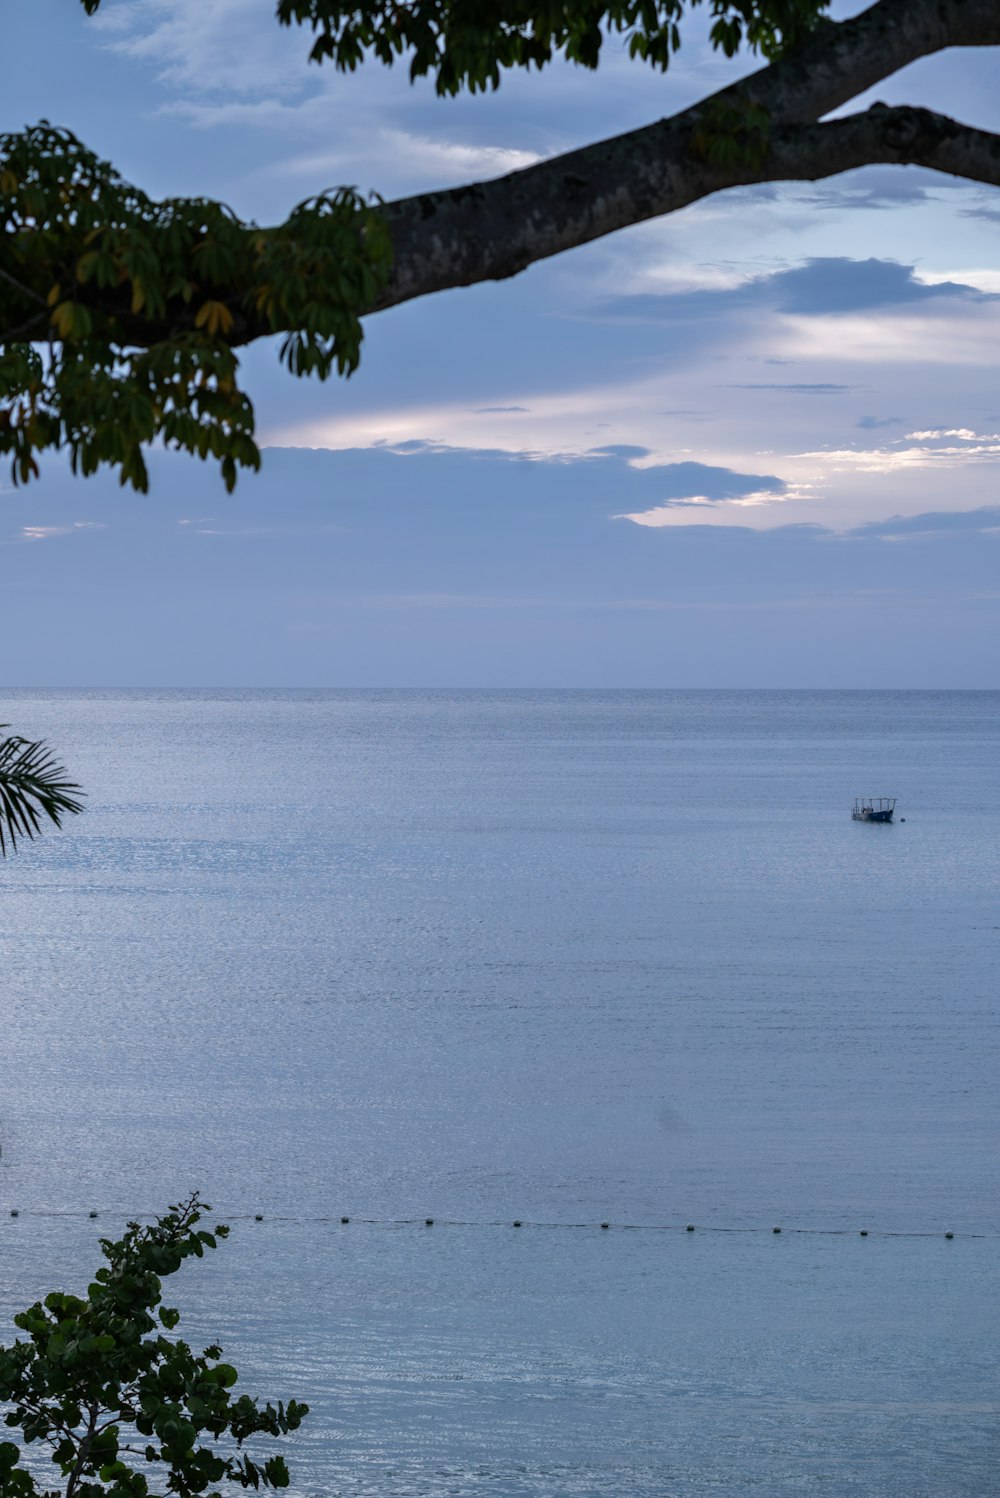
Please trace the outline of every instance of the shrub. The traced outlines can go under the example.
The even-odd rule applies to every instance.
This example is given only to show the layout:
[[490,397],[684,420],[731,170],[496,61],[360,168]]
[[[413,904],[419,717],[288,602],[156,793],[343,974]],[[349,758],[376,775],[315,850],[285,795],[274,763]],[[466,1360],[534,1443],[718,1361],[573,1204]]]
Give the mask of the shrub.
[[214,1344],[197,1355],[187,1343],[169,1336],[179,1322],[179,1311],[162,1304],[160,1282],[190,1256],[201,1257],[229,1234],[223,1225],[210,1232],[198,1228],[203,1206],[196,1193],[149,1226],[130,1222],[121,1240],[100,1240],[106,1265],[98,1269],[85,1298],[54,1292],[14,1318],[28,1337],[0,1350],[0,1400],[9,1405],[5,1425],[19,1430],[23,1443],[43,1442],[60,1474],[58,1487],[44,1489],[20,1462],[22,1451],[13,1441],[0,1442],[0,1498],[195,1498],[195,1494],[221,1498],[217,1484],[236,1482],[244,1488],[288,1487],[288,1470],[281,1455],[254,1460],[242,1448],[251,1437],[261,1434],[276,1437],[298,1427],[309,1406],[295,1402],[262,1405],[247,1395],[232,1395],[239,1375]]

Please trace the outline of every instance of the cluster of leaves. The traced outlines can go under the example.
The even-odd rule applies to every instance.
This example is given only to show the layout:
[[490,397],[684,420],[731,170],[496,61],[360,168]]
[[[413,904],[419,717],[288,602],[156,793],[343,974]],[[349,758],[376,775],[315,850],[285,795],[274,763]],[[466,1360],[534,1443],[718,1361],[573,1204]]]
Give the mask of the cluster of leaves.
[[[106,463],[138,491],[149,487],[144,449],[156,441],[218,462],[227,489],[234,488],[239,467],[259,467],[252,405],[238,383],[236,347],[271,332],[285,334],[280,356],[294,374],[349,374],[360,360],[361,315],[374,304],[390,272],[391,246],[385,216],[347,187],[300,204],[283,225],[266,229],[241,221],[222,204],[205,200],[151,201],[67,133],[43,124],[19,134],[0,135],[0,454],[9,455],[15,483],[37,476],[39,453],[67,448],[74,471],[89,475]],[[625,38],[629,54],[664,70],[680,45],[682,23],[699,4],[709,10],[711,43],[731,57],[743,44],[771,59],[799,43],[824,19],[830,0],[277,0],[278,21],[312,28],[312,58],[354,71],[369,56],[389,65],[406,55],[412,78],[432,75],[440,95],[498,87],[503,69],[543,67],[557,56],[596,69],[606,37]],[[706,159],[757,162],[768,150],[768,120],[751,115],[732,120],[706,116],[692,144]],[[81,0],[88,15],[97,12],[102,0]]]
[[281,358],[295,374],[350,373],[358,364],[362,335],[360,313],[374,300],[389,271],[391,251],[386,224],[376,208],[347,188],[312,198],[296,208],[284,224],[267,230],[240,221],[226,206],[212,201],[176,199],[156,203],[134,188],[66,131],[42,124],[21,133],[0,135],[0,453],[10,454],[15,483],[37,475],[37,453],[67,447],[74,471],[90,475],[103,463],[118,469],[122,483],[144,491],[149,483],[142,448],[158,438],[170,446],[218,460],[228,489],[234,486],[238,466],[259,466],[252,406],[237,382],[236,344],[270,331],[286,333]]
[[[12,736],[0,741],[0,857],[16,850],[18,837],[33,839],[41,830],[41,817],[46,817],[58,828],[64,814],[83,811],[79,786],[67,779],[66,773],[43,742]],[[0,729],[9,726],[0,723]]]
[[732,101],[724,98],[711,101],[700,110],[698,123],[692,137],[692,149],[711,165],[727,168],[745,166],[756,170],[766,158],[771,145],[771,116],[764,107],[751,100]]
[[64,1484],[58,1491],[39,1489],[15,1442],[0,1442],[0,1495],[12,1498],[153,1498],[143,1465],[156,1464],[174,1498],[220,1497],[214,1485],[229,1480],[254,1489],[288,1487],[288,1469],[280,1455],[256,1462],[241,1449],[253,1435],[279,1436],[298,1427],[308,1407],[294,1401],[261,1407],[251,1397],[231,1395],[238,1376],[215,1345],[196,1355],[186,1343],[165,1336],[180,1320],[177,1310],[161,1305],[161,1277],[175,1272],[189,1255],[200,1257],[229,1231],[218,1225],[213,1233],[198,1229],[202,1206],[195,1194],[149,1226],[131,1223],[121,1240],[100,1242],[107,1266],[99,1269],[85,1299],[55,1292],[14,1319],[28,1337],[0,1350],[0,1399],[12,1405],[4,1422],[22,1432],[24,1441],[46,1443]]
[[[278,0],[278,18],[284,24],[308,24],[316,35],[310,57],[318,62],[329,58],[341,70],[354,70],[369,53],[387,65],[404,54],[410,55],[410,78],[434,74],[438,94],[455,95],[463,86],[473,91],[499,87],[502,69],[544,67],[557,55],[591,69],[598,67],[603,38],[610,33],[627,37],[629,54],[664,70],[680,45],[680,27],[687,12],[703,0],[526,0],[385,0],[354,4],[337,0]],[[797,43],[816,26],[830,0],[706,0],[712,17],[710,34],[713,45],[732,57],[744,43],[770,60]]]

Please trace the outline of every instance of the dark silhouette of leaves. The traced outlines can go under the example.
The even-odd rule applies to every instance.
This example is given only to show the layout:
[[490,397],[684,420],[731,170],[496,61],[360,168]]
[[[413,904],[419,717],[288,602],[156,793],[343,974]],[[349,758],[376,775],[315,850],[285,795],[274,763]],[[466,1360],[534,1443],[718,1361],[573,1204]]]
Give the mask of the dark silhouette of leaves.
[[[45,743],[12,736],[0,741],[0,857],[16,850],[18,838],[33,839],[41,832],[43,819],[48,818],[57,828],[65,815],[83,811],[80,787],[68,779],[66,772],[57,762]],[[10,725],[0,724],[0,730]]]

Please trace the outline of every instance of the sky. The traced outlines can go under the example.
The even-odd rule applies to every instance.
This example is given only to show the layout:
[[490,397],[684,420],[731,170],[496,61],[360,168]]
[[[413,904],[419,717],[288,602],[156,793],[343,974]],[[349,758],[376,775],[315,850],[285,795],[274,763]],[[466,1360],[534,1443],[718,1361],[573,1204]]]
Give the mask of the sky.
[[[514,280],[430,297],[368,318],[361,370],[349,381],[299,381],[280,368],[274,344],[256,345],[241,357],[264,451],[263,469],[227,496],[215,472],[189,457],[153,452],[151,494],[137,497],[106,475],[75,480],[61,458],[46,462],[40,482],[14,490],[0,473],[0,544],[8,612],[25,622],[4,662],[4,685],[21,688],[185,686],[997,687],[1000,627],[1000,399],[996,371],[1000,313],[1000,195],[918,169],[878,167],[816,184],[778,184],[728,193],[537,266]],[[535,76],[506,76],[497,94],[440,101],[431,87],[372,64],[347,77],[307,63],[308,33],[276,26],[271,0],[108,0],[92,20],[75,0],[4,0],[6,74],[0,131],[46,119],[69,128],[153,196],[214,195],[260,223],[275,222],[308,194],[345,183],[389,197],[486,178],[664,116],[757,66],[710,52],[697,15],[666,78],[609,43],[598,74],[559,65]],[[880,87],[877,98],[938,108],[985,128],[1000,129],[995,57],[985,48],[923,60]]]

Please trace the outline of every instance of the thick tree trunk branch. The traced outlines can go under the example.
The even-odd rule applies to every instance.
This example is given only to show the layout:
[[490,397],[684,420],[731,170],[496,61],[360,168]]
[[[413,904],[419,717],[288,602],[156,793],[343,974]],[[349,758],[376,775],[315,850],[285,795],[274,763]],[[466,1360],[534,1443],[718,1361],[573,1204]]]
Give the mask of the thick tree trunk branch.
[[1000,44],[1000,7],[995,0],[879,0],[866,11],[842,23],[821,23],[805,45],[717,94],[716,99],[751,100],[767,109],[773,120],[785,123],[817,121],[920,58],[951,47],[990,46]]
[[724,189],[764,182],[820,179],[871,164],[914,164],[1000,187],[1000,136],[965,126],[947,117],[920,108],[876,106],[862,113],[826,123],[779,125],[771,131],[766,153],[752,161],[721,167],[698,158],[694,125],[684,115],[486,184],[408,199],[387,205],[396,253],[392,280],[374,310],[445,288],[512,276],[530,264],[636,223],[663,216]]
[[[999,0],[882,0],[849,22],[823,24],[805,46],[671,118],[490,182],[388,203],[395,255],[394,273],[375,310],[448,287],[511,276],[532,263],[633,224],[667,214],[725,188],[765,181],[817,179],[867,164],[916,163],[993,184],[995,138],[918,109],[856,115],[850,128],[790,129],[810,125],[919,58],[951,46],[1000,45]],[[711,167],[697,150],[697,138],[713,114],[763,110],[771,124],[771,148],[763,159],[741,168]]]
[[[387,203],[395,257],[392,277],[372,312],[442,289],[513,276],[531,264],[627,226],[668,214],[725,188],[767,181],[818,179],[871,163],[917,164],[995,184],[998,138],[918,109],[877,110],[820,127],[816,121],[916,60],[951,46],[1000,45],[999,0],[882,0],[847,22],[823,24],[805,46],[671,118],[492,181]],[[714,113],[764,110],[771,123],[770,150],[751,165],[725,169],[709,164],[697,149],[698,136]]]
[[[800,48],[668,119],[493,180],[368,207],[351,190],[310,201],[272,229],[239,223],[218,203],[150,203],[69,134],[43,124],[4,140],[4,216],[0,250],[0,344],[8,393],[0,403],[0,444],[20,482],[39,474],[37,455],[52,447],[69,447],[73,468],[87,474],[106,462],[139,491],[149,484],[143,448],[157,437],[188,452],[218,457],[226,487],[234,487],[238,465],[258,466],[251,404],[237,382],[233,348],[284,332],[283,360],[294,373],[348,371],[356,365],[363,316],[434,292],[512,276],[530,265],[629,226],[667,215],[724,190],[767,182],[818,180],[873,164],[916,164],[971,181],[1000,186],[1000,138],[919,107],[881,105],[839,119],[828,117],[917,59],[953,46],[1000,45],[1000,0],[881,0],[846,23],[821,22]],[[48,361],[25,343],[48,332]]]
[[[496,179],[393,201],[383,206],[393,245],[393,267],[385,287],[363,313],[378,311],[436,291],[514,276],[529,265],[637,223],[664,216],[725,189],[765,182],[820,179],[872,164],[917,164],[974,181],[1000,186],[1000,138],[920,108],[881,106],[824,124],[822,118],[917,59],[952,46],[1000,45],[1000,0],[879,0],[865,12],[843,23],[824,22],[801,48],[670,118]],[[130,310],[128,289],[110,291],[102,308],[100,295],[88,287],[87,303],[114,316],[122,346],[144,348],[194,327],[195,307],[178,299],[161,319]],[[236,347],[285,329],[247,307],[245,291],[235,286],[225,302],[233,322],[226,339]],[[47,285],[23,293],[39,300]]]

